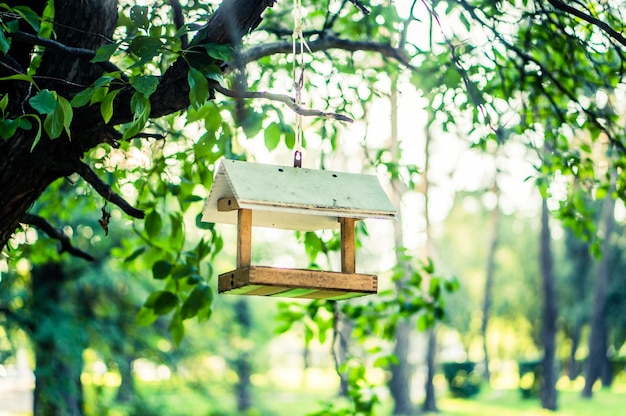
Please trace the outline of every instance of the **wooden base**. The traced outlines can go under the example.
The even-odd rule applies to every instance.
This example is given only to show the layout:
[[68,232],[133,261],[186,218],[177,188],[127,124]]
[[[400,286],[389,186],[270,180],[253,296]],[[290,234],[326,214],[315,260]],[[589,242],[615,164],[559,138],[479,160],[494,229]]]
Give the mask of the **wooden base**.
[[245,266],[229,272],[219,275],[218,292],[231,294],[284,297],[293,298],[339,300],[373,294],[377,294],[377,276],[364,274],[295,269],[285,269],[260,266]]

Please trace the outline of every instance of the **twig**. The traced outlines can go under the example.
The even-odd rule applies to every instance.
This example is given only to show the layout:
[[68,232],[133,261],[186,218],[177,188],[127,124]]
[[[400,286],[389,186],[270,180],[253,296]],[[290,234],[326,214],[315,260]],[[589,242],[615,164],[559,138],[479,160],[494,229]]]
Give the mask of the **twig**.
[[303,116],[308,116],[326,118],[331,118],[340,121],[352,123],[355,120],[345,115],[336,113],[305,109],[298,105],[292,97],[285,95],[266,92],[246,91],[239,92],[227,89],[216,83],[212,83],[211,87],[222,94],[232,98],[257,99],[259,98],[282,102],[295,112]]
[[21,222],[38,228],[44,232],[50,237],[59,240],[61,244],[59,252],[67,252],[76,257],[82,258],[91,262],[95,261],[95,258],[89,254],[77,248],[72,245],[69,237],[61,231],[52,226],[51,224],[42,217],[32,214],[26,214],[22,217]]
[[363,14],[368,15],[370,12],[364,5],[360,0],[350,0],[350,2],[354,4]]
[[609,36],[624,46],[626,46],[626,38],[619,32],[612,28],[609,24],[579,10],[559,0],[547,0],[555,8],[579,18],[601,29]]
[[107,184],[86,164],[80,161],[75,164],[76,172],[100,194],[106,200],[118,206],[124,212],[128,215],[135,218],[142,219],[146,216],[143,211],[133,207],[123,198],[112,190],[112,188]]

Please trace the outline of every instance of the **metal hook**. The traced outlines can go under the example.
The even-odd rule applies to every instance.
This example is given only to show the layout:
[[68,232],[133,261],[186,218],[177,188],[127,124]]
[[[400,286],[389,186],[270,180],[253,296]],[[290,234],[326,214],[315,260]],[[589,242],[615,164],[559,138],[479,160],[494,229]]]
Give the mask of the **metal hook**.
[[294,154],[294,168],[301,168],[302,166],[302,154],[300,150],[296,150]]

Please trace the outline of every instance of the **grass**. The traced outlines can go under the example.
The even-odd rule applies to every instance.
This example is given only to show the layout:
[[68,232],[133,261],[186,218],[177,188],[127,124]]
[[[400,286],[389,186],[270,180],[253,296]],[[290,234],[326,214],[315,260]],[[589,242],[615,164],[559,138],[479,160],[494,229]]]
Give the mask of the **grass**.
[[[483,387],[478,395],[470,399],[461,399],[450,397],[445,389],[439,389],[437,395],[437,404],[440,411],[437,415],[452,416],[588,416],[624,414],[626,407],[626,383],[617,383],[612,389],[599,389],[595,391],[592,399],[581,399],[579,386],[567,385],[560,388],[558,398],[559,409],[555,412],[542,410],[539,398],[523,399],[518,389],[494,389]],[[184,383],[171,383],[142,384],[140,389],[143,403],[132,411],[123,408],[111,409],[106,413],[110,416],[120,416],[129,414],[183,416],[210,416],[242,415],[237,412],[232,390],[225,386],[219,386],[220,383],[196,386],[192,388]],[[330,401],[341,403],[337,398],[334,386],[311,388],[297,383],[288,387],[270,384],[255,387],[252,392],[254,409],[245,416],[303,416],[324,409],[323,403]],[[392,403],[391,398],[385,397],[382,404],[376,408],[375,416],[391,416]]]
[[614,389],[610,390],[597,390],[592,399],[582,399],[579,391],[567,390],[560,390],[558,396],[558,410],[554,412],[542,409],[539,398],[527,399],[522,399],[518,390],[486,390],[480,393],[477,397],[467,400],[445,397],[439,398],[438,405],[441,415],[454,416],[543,416],[547,415],[562,416],[584,416],[613,415],[620,414],[626,406],[626,392]]

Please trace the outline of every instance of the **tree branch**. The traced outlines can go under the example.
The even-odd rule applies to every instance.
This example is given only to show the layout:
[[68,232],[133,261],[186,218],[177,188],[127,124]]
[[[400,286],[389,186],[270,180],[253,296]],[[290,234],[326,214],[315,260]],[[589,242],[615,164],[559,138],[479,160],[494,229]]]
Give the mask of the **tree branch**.
[[[23,32],[6,33],[10,37],[25,44],[42,46],[55,49],[58,51],[71,56],[83,59],[90,60],[94,58],[97,53],[93,50],[68,46],[56,41]],[[122,73],[121,69],[109,61],[104,61],[95,63],[102,67],[105,71]]]
[[[403,50],[394,47],[390,44],[378,42],[341,39],[333,35],[326,35],[308,43],[311,52],[316,52],[331,49],[340,49],[351,52],[362,51],[376,52],[384,56],[395,60],[413,71],[418,70],[410,62],[409,58]],[[246,62],[254,61],[264,57],[279,53],[291,53],[293,49],[292,41],[279,41],[256,46],[242,52],[242,59]]]
[[95,261],[95,258],[89,254],[77,248],[72,245],[69,237],[59,230],[54,227],[42,217],[32,214],[25,214],[21,220],[22,223],[34,226],[44,232],[50,237],[60,241],[61,245],[59,252],[67,252],[76,257],[82,258],[88,261]]
[[128,215],[135,218],[142,219],[146,216],[143,211],[133,207],[123,198],[112,190],[112,188],[107,184],[86,164],[80,161],[75,164],[76,172],[100,194],[106,200],[118,206],[124,212]]
[[330,118],[341,121],[352,123],[353,119],[345,115],[329,112],[325,112],[318,110],[311,110],[303,108],[296,103],[295,99],[289,96],[285,95],[266,92],[246,91],[242,91],[242,92],[230,90],[217,84],[212,84],[212,88],[224,95],[233,98],[256,99],[261,98],[281,102],[285,104],[296,113],[304,116],[308,116],[326,118]]
[[567,4],[560,0],[547,0],[551,5],[557,9],[565,12],[581,19],[599,28],[612,38],[624,46],[626,46],[626,37],[611,27],[609,24],[579,10]]
[[[179,30],[183,27],[185,22],[184,19],[184,15],[181,4],[180,4],[179,0],[170,0],[170,4],[172,8],[173,14],[173,20],[177,29]],[[186,33],[182,33],[180,38],[181,40],[181,45],[182,49],[186,49],[188,46],[188,38]]]

